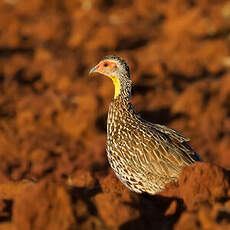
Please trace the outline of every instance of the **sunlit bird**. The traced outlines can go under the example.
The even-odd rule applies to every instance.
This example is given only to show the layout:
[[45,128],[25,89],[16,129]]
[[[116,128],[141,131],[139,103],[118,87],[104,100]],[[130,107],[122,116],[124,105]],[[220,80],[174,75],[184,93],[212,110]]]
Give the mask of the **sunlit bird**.
[[172,129],[162,125],[154,124],[144,120],[135,110],[130,101],[132,84],[128,65],[124,60],[116,56],[106,56],[98,64],[90,70],[90,74],[97,72],[106,76],[112,79],[115,89],[114,98],[110,105],[107,122],[107,154],[110,165],[121,182],[131,190],[140,193],[147,192],[145,193],[154,194],[162,190],[168,182],[176,180],[182,168],[197,161],[202,161],[199,156],[188,144],[189,139]]

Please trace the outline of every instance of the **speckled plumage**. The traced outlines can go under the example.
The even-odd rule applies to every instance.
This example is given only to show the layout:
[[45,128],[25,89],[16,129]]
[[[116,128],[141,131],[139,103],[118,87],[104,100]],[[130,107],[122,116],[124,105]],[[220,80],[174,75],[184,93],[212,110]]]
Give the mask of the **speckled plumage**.
[[111,102],[108,114],[107,127],[107,154],[110,165],[121,182],[129,188],[129,189],[138,193],[146,192],[150,194],[154,194],[160,191],[164,188],[165,184],[171,181],[176,180],[182,168],[197,161],[201,160],[198,154],[192,150],[188,143],[189,139],[182,136],[181,134],[174,130],[161,125],[151,123],[142,119],[140,115],[135,110],[130,102],[131,92],[131,81],[129,73],[129,68],[125,61],[116,56],[109,56],[101,60],[105,60],[116,61],[118,68],[112,75],[117,75],[121,83],[121,91],[119,96]]

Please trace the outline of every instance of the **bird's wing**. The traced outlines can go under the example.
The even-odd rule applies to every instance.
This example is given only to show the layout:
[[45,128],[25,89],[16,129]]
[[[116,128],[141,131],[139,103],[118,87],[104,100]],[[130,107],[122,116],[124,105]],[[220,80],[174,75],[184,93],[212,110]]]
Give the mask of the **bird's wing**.
[[189,141],[189,138],[186,138],[176,131],[165,126],[156,124],[148,122],[143,123],[147,126],[148,133],[152,136],[148,140],[148,152],[152,157],[157,156],[157,162],[164,168],[170,167],[169,168],[173,169],[169,171],[177,173],[181,168],[185,166],[193,163],[197,161],[201,161],[201,159],[197,153],[191,148],[187,142]]
[[175,130],[167,127],[163,125],[155,124],[150,125],[159,131],[165,134],[178,141],[179,142],[186,142],[190,141],[190,138],[184,137],[182,134]]

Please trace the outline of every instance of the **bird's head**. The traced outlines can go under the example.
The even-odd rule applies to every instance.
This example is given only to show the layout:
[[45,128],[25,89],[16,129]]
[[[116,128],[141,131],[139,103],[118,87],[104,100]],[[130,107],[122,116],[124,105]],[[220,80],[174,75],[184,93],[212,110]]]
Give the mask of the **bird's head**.
[[119,95],[125,96],[124,97],[128,96],[129,97],[131,93],[131,81],[130,77],[129,68],[127,64],[124,60],[119,57],[115,56],[106,56],[94,67],[90,70],[90,74],[95,73],[99,73],[108,77],[112,80],[115,88],[115,92],[114,96],[115,100]]

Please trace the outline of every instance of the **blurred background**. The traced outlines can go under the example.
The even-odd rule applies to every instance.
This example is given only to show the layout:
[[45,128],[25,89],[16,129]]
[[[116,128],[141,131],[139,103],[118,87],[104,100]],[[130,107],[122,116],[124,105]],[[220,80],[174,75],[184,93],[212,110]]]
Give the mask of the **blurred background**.
[[[205,160],[230,170],[230,16],[230,2],[226,0],[157,0],[153,1],[143,0],[70,0],[66,1],[56,0],[0,0],[0,7],[0,177],[1,181],[21,181],[26,178],[31,178],[35,181],[44,181],[49,180],[59,183],[69,183],[78,188],[75,193],[81,197],[86,188],[92,188],[108,175],[112,175],[105,155],[106,121],[109,104],[113,96],[113,86],[110,80],[101,76],[92,77],[88,75],[89,69],[95,65],[103,56],[113,54],[118,55],[126,59],[130,66],[133,83],[133,104],[146,120],[166,125],[177,130],[191,139],[190,144]],[[111,229],[116,229],[127,220],[113,215],[109,223],[107,217],[101,222],[96,217],[100,211],[106,208],[103,204],[105,197],[96,199],[94,203],[68,195],[65,190],[57,191],[51,187],[48,193],[63,193],[70,204],[81,211],[80,217],[74,211],[75,219],[79,217],[82,229]],[[44,183],[38,192],[32,193],[30,202],[20,199],[13,219],[21,229],[47,229],[19,223],[27,218],[22,205],[26,210],[44,189],[46,196],[48,185]],[[5,221],[11,221],[13,200],[0,204],[0,216]],[[71,225],[53,226],[49,229],[70,229],[74,221],[70,214]],[[90,223],[86,222],[88,216],[93,216]],[[55,218],[60,214],[54,213]],[[71,213],[68,209],[65,213]]]

